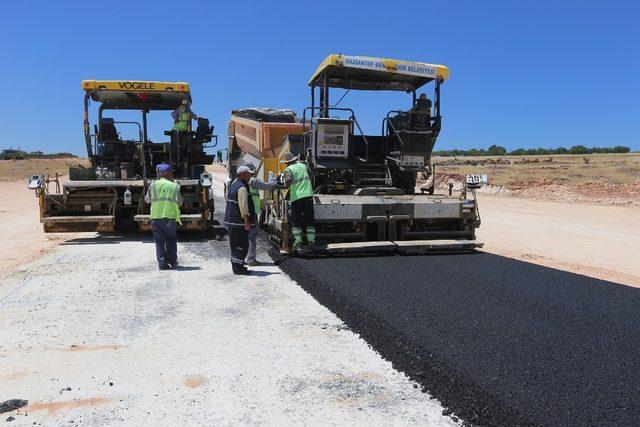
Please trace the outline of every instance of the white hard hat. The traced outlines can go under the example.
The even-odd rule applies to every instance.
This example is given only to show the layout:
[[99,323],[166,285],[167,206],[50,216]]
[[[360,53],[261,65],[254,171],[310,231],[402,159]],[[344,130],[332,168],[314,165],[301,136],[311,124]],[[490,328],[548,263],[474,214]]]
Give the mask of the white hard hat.
[[252,174],[254,173],[248,166],[244,165],[241,166],[237,168],[236,174],[238,175],[245,172]]
[[290,163],[294,162],[298,160],[298,157],[294,155],[290,152],[286,152],[283,154],[283,158],[282,162],[289,163]]
[[251,171],[255,173],[256,167],[254,164],[250,163],[245,163],[241,166],[245,166],[252,170]]

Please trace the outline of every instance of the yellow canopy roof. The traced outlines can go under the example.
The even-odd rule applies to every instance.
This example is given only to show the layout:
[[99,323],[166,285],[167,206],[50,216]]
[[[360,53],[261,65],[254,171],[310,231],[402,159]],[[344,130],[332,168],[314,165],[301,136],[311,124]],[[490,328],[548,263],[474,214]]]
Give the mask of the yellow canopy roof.
[[310,86],[322,85],[323,79],[323,74],[326,73],[329,87],[335,87],[349,89],[376,90],[414,90],[437,78],[441,78],[445,80],[449,78],[449,70],[446,66],[441,65],[373,57],[344,55],[340,54],[330,54],[319,66],[309,81]]
[[190,91],[189,84],[184,82],[164,82],[150,81],[128,80],[82,80],[82,88],[86,91],[92,91],[96,90],[103,91],[117,91],[146,92],[163,92],[168,91],[188,93]]
[[82,87],[93,100],[103,104],[103,108],[112,109],[125,109],[172,110],[177,108],[186,97],[191,102],[191,97],[189,84],[184,82],[164,82],[129,80],[82,80]]

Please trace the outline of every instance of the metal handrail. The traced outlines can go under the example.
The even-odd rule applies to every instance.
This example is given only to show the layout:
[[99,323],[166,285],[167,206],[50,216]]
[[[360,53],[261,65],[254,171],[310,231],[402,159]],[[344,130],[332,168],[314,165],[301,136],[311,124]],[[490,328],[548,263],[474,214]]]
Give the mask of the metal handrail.
[[400,142],[400,143],[401,150],[404,144],[404,142],[398,132],[393,123],[391,122],[390,117],[389,118],[388,116],[383,119],[382,124],[382,133],[386,138],[385,125],[385,121],[387,125],[387,129],[388,129],[390,125],[394,133]]
[[[203,143],[203,148],[215,148],[218,144],[218,135],[214,134],[212,134],[212,141],[211,141],[208,143]],[[216,142],[213,142],[214,141]]]
[[324,107],[308,106],[310,107],[306,107],[303,111],[303,115],[302,119],[303,129],[305,128],[306,120],[306,114],[307,110],[311,110],[311,118],[315,117],[314,112],[316,109],[319,110],[325,110],[327,111],[332,110],[343,111],[347,111],[351,113],[351,115],[350,119],[354,120],[355,122],[355,115],[354,111],[350,108],[334,107]]
[[392,110],[388,112],[386,116],[388,118],[390,118],[390,115],[393,113],[399,114],[402,113],[409,113],[409,111],[397,110]]

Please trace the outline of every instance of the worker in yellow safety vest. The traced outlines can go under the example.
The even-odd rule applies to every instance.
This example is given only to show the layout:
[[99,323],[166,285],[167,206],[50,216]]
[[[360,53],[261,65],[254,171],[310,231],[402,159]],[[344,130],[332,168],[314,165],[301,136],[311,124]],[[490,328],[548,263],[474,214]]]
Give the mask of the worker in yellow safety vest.
[[145,197],[145,201],[151,204],[150,213],[153,235],[156,247],[156,256],[160,270],[165,270],[170,268],[174,269],[178,267],[177,254],[177,224],[181,224],[180,217],[180,206],[183,200],[180,191],[180,185],[174,182],[171,166],[165,163],[161,163],[156,167],[158,179],[151,182],[147,193]]
[[190,130],[191,120],[197,120],[198,116],[191,110],[189,100],[185,98],[182,101],[181,106],[172,112],[172,117],[174,121],[173,130],[176,131],[186,131]]
[[288,165],[283,173],[284,184],[285,188],[289,188],[289,199],[291,203],[291,219],[292,231],[294,239],[294,250],[299,250],[304,245],[303,240],[303,228],[306,233],[306,239],[309,245],[315,245],[315,221],[313,199],[314,194],[311,180],[308,168],[304,163],[298,162],[298,157],[287,151],[283,156],[283,161]]

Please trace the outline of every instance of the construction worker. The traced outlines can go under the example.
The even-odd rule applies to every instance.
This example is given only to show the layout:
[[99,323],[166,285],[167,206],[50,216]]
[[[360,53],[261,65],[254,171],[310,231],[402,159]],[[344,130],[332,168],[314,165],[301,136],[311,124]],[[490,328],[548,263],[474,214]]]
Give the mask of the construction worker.
[[226,209],[224,222],[228,230],[231,255],[232,272],[237,275],[248,275],[252,273],[245,266],[245,259],[247,255],[249,243],[249,232],[257,223],[257,218],[255,208],[250,196],[249,186],[248,184],[253,174],[252,170],[244,164],[237,169],[236,174],[237,178],[229,185],[226,197]]
[[[246,265],[251,266],[256,266],[260,264],[256,259],[257,251],[257,239],[259,228],[256,220],[256,225],[253,226],[249,232],[248,241],[248,250],[246,260]],[[256,181],[256,178],[252,177],[249,183],[249,190],[251,199],[258,219],[262,208],[259,190],[256,186],[251,184]],[[255,174],[256,170],[254,165],[249,163],[245,165],[251,169],[252,174]]]
[[[249,190],[251,198],[256,214],[257,219],[259,219],[262,208],[262,203],[259,191],[272,192],[275,188],[283,186],[280,186],[275,179],[266,182],[252,176],[249,181]],[[259,230],[259,225],[256,223],[249,232],[249,243],[246,261],[246,265],[251,266],[257,266],[261,263],[256,259],[257,251],[257,238]],[[250,163],[246,163],[244,165],[251,169],[252,174],[255,175],[256,171],[256,167]]]
[[171,268],[175,269],[178,265],[177,256],[177,224],[181,224],[180,219],[180,206],[183,200],[180,191],[180,185],[174,182],[171,166],[165,163],[160,163],[156,168],[158,179],[151,182],[147,193],[145,197],[145,201],[151,204],[150,215],[154,240],[156,247],[156,255],[160,271]]
[[172,112],[172,117],[174,120],[173,131],[188,131],[190,127],[191,120],[197,120],[198,116],[191,110],[189,100],[186,98],[182,100],[181,106]]
[[283,160],[287,166],[283,173],[284,187],[289,189],[289,199],[291,203],[291,217],[292,231],[294,238],[294,249],[299,251],[303,244],[303,227],[306,232],[307,241],[311,246],[315,245],[315,222],[313,202],[313,191],[312,184],[307,166],[303,163],[298,162],[298,157],[289,152],[283,154]]

